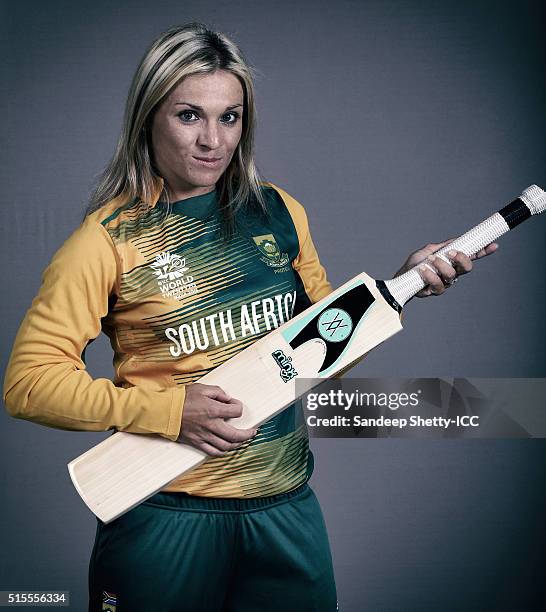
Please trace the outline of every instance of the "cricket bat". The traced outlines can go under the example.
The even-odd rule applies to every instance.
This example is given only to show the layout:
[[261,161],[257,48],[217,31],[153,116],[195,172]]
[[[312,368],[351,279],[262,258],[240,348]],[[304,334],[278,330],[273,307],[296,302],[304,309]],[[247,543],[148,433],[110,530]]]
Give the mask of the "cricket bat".
[[[280,412],[321,381],[349,368],[369,351],[402,329],[400,315],[403,307],[425,284],[416,267],[389,281],[376,281],[363,272],[304,311],[254,343],[249,347],[199,379],[200,383],[218,386],[243,403],[243,416],[229,420],[231,425],[241,428],[257,427]],[[69,474],[76,489],[90,510],[104,523],[110,522],[153,495],[182,474],[205,461],[208,455],[190,445],[171,441],[160,436],[118,432],[68,463]],[[546,192],[532,184],[515,200],[451,243],[434,253],[449,263],[445,253],[453,249],[471,256],[531,216],[546,210]],[[304,383],[296,389],[296,378],[305,379]]]

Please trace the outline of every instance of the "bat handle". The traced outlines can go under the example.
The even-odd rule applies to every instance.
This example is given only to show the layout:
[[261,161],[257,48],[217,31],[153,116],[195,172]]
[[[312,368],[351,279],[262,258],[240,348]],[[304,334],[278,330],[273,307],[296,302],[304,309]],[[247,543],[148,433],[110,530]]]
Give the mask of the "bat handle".
[[[515,200],[446,246],[433,253],[451,264],[446,255],[448,251],[454,250],[463,252],[470,257],[474,255],[487,245],[512,229],[532,215],[538,214],[546,210],[546,193],[534,184],[523,191],[523,193]],[[426,285],[418,270],[419,264],[407,272],[393,279],[385,281],[385,285],[398,304],[402,306]]]

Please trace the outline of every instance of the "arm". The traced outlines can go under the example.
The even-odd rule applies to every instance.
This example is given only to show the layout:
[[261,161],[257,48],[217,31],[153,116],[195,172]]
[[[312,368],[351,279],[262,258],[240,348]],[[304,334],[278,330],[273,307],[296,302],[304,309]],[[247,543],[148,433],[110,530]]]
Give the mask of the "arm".
[[118,284],[117,253],[106,230],[93,218],[87,217],[56,253],[43,274],[41,287],[25,316],[17,333],[4,380],[3,397],[8,412],[13,416],[60,429],[102,431],[114,428],[133,433],[155,433],[176,441],[180,432],[183,402],[185,398],[185,388],[181,386],[157,390],[140,386],[123,389],[115,386],[112,381],[102,378],[94,379],[88,374],[81,356],[87,344],[99,335],[101,328],[101,319],[108,314],[108,297],[117,292]]

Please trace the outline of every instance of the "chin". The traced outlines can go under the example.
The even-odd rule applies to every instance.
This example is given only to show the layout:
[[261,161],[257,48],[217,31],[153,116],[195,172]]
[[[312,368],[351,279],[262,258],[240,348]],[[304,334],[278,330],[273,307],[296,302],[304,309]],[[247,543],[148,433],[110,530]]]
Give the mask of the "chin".
[[205,170],[193,174],[191,182],[196,186],[202,187],[211,186],[215,185],[220,178],[223,174],[225,170],[223,170],[220,172],[216,170]]

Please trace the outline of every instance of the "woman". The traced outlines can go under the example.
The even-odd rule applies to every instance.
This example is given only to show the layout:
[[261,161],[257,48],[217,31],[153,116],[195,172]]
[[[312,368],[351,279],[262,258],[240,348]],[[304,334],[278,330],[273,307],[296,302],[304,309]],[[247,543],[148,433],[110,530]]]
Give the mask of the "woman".
[[[212,457],[205,463],[174,481],[143,504],[106,526],[99,521],[89,572],[89,610],[188,610],[195,611],[335,610],[336,594],[328,541],[320,508],[307,482],[314,468],[305,426],[294,405],[256,430],[238,430],[224,420],[241,415],[242,404],[219,388],[197,383],[200,377],[332,290],[314,247],[303,207],[279,187],[260,182],[253,160],[254,96],[250,69],[233,41],[197,23],[169,30],[152,43],[133,79],[118,147],[95,192],[84,220],[57,252],[44,273],[42,285],[17,334],[4,383],[4,400],[11,415],[58,428],[94,431],[114,430],[155,434],[194,445]],[[441,294],[458,276],[472,269],[469,257],[452,252],[453,267],[438,259],[421,269],[427,285],[420,295]],[[103,329],[114,348],[115,381],[89,377],[81,353]],[[442,245],[433,243],[410,256],[399,273],[418,263]],[[479,255],[491,253],[497,245],[491,245]]]

